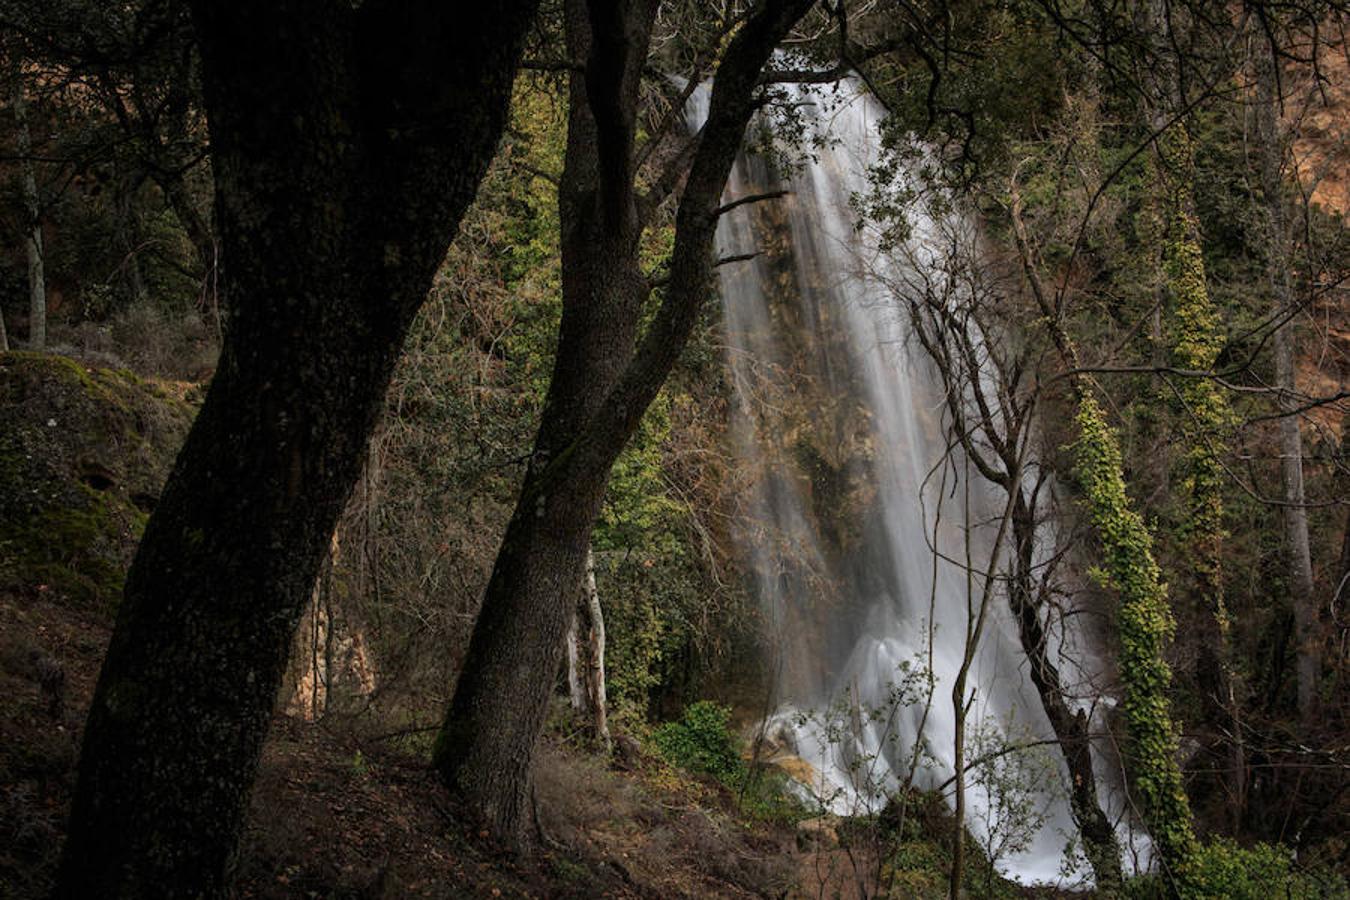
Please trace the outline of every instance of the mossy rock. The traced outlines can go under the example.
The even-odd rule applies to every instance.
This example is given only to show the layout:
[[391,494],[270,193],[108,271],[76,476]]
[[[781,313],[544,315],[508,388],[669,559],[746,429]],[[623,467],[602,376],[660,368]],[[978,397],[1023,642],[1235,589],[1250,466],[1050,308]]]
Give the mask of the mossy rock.
[[90,368],[63,356],[29,353],[0,353],[0,590],[51,591],[81,603],[111,604],[120,596],[125,571],[193,417],[194,407],[163,386],[142,380],[128,371]]

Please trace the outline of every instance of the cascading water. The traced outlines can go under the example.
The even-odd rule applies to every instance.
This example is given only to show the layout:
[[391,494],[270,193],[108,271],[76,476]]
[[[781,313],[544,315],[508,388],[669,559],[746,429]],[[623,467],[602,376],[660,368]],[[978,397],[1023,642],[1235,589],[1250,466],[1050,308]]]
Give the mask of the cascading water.
[[[913,209],[906,253],[882,252],[877,241],[858,229],[850,199],[867,192],[869,167],[876,162],[878,108],[860,94],[805,116],[816,145],[813,158],[785,179],[773,177],[763,157],[741,157],[728,184],[727,201],[775,190],[789,191],[782,199],[740,206],[721,217],[716,244],[722,257],[748,257],[719,267],[730,368],[737,405],[732,425],[740,459],[754,477],[742,537],[775,644],[776,709],[765,732],[780,752],[797,756],[795,771],[816,800],[839,814],[876,810],[907,778],[920,790],[947,785],[954,770],[955,715],[950,690],[965,655],[970,608],[977,606],[1005,497],[969,470],[943,430],[941,383],[922,351],[907,340],[907,313],[886,286],[903,279],[903,266],[942,268],[938,223]],[[1066,840],[1076,831],[1062,784],[1068,773],[1053,748],[1039,752],[1039,781],[1026,765],[996,787],[973,771],[967,776],[967,826],[978,841],[995,849],[1009,829],[1037,825],[997,865],[1025,883],[1064,881]],[[968,673],[967,761],[989,740],[1034,743],[1054,739],[1004,600],[995,593]],[[699,91],[691,101],[690,121],[702,121],[708,94]],[[1020,803],[1005,796],[1014,789],[1028,794]]]

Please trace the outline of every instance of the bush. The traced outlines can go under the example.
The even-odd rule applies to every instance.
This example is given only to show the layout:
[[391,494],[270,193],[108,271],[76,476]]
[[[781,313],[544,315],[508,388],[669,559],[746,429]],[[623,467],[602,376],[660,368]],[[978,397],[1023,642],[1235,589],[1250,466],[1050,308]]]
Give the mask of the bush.
[[[1280,845],[1258,844],[1246,849],[1228,839],[1218,838],[1203,846],[1194,857],[1193,867],[1182,895],[1188,898],[1235,900],[1321,900],[1325,898],[1350,899],[1350,893],[1343,879],[1328,875],[1321,877],[1313,873],[1295,870],[1290,850]],[[1164,881],[1157,875],[1132,880],[1128,885],[1128,895],[1135,900],[1149,900],[1171,896]]]
[[662,757],[672,764],[691,771],[705,773],[730,786],[739,783],[746,767],[739,754],[738,741],[729,729],[731,709],[707,700],[695,702],[686,708],[681,719],[663,724],[653,731],[652,742]]

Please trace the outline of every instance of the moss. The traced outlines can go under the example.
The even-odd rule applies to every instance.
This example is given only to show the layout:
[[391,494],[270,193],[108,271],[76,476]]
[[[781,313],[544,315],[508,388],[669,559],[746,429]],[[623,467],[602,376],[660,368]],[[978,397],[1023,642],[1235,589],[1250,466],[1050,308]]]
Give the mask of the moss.
[[133,523],[121,519],[115,505],[98,496],[94,496],[83,506],[58,506],[44,509],[26,521],[0,523],[0,557],[12,571],[0,571],[0,579],[8,576],[18,582],[43,591],[54,588],[82,602],[91,602],[120,595],[125,571],[109,543],[114,536],[134,539],[140,533]]
[[27,353],[0,353],[0,589],[53,593],[81,603],[106,604],[120,596],[124,573],[192,417],[193,408],[164,389],[127,372],[89,368],[62,356]]

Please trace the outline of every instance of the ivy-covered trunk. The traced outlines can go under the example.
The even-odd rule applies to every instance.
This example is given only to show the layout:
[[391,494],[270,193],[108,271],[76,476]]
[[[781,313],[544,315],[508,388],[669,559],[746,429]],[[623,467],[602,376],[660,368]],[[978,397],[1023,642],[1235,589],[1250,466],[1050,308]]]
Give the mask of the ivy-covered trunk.
[[63,897],[225,897],[250,791],[296,624],[359,468],[407,329],[496,146],[532,1],[474,14],[433,2],[342,4],[201,1],[194,6],[211,134],[224,299],[231,313],[216,376],[140,544],[91,708],[57,894]]
[[1235,823],[1240,823],[1246,804],[1246,765],[1238,682],[1232,651],[1231,627],[1224,590],[1223,551],[1226,537],[1223,493],[1226,477],[1223,461],[1224,435],[1234,418],[1227,396],[1211,375],[1225,343],[1221,318],[1210,297],[1194,203],[1194,149],[1187,125],[1181,121],[1167,128],[1158,140],[1159,180],[1163,187],[1164,232],[1162,254],[1163,279],[1172,333],[1172,359],[1177,368],[1194,373],[1181,384],[1181,432],[1187,446],[1179,465],[1178,487],[1185,493],[1185,515],[1180,531],[1186,565],[1182,583],[1198,609],[1197,621],[1202,625],[1192,642],[1197,654],[1196,677],[1207,719],[1231,732],[1227,738],[1231,770],[1228,775],[1229,805]]
[[1183,879],[1196,850],[1191,814],[1176,757],[1177,746],[1168,697],[1172,675],[1163,655],[1175,629],[1165,587],[1152,553],[1152,539],[1140,515],[1132,508],[1126,491],[1119,444],[1095,398],[1085,390],[1081,393],[1076,421],[1081,435],[1073,447],[1077,474],[1085,492],[1089,514],[1104,550],[1103,579],[1120,594],[1116,619],[1119,638],[1119,668],[1125,689],[1123,706],[1130,744],[1127,752],[1132,779],[1148,829],[1169,878]]
[[[1128,744],[1125,755],[1141,813],[1173,891],[1183,894],[1197,849],[1192,816],[1177,758],[1177,740],[1170,709],[1171,670],[1164,657],[1176,627],[1161,574],[1154,557],[1152,536],[1128,497],[1118,439],[1093,393],[1091,382],[1081,373],[1069,378],[1078,407],[1075,420],[1080,435],[1073,445],[1074,469],[1084,493],[1084,503],[1103,552],[1102,581],[1119,595],[1115,619],[1118,642],[1118,666],[1123,689],[1123,707]],[[1014,236],[1024,273],[1056,350],[1070,371],[1078,368],[1078,354],[1062,325],[1058,294],[1053,296],[1043,281],[1020,212],[1020,199],[1014,194],[1011,209]]]

